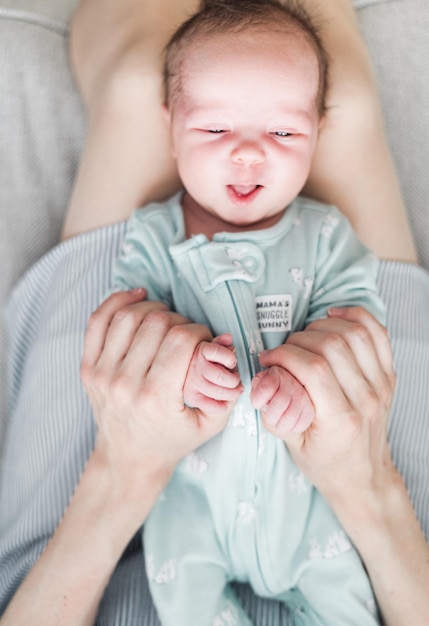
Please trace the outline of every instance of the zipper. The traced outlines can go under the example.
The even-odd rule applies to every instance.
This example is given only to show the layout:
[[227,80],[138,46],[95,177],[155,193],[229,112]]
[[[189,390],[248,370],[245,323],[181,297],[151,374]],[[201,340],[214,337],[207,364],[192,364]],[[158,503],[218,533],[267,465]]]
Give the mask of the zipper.
[[[247,310],[244,311],[239,309],[235,293],[235,289],[231,288],[230,281],[225,281],[233,307],[239,330],[241,336],[242,350],[247,367],[248,383],[250,387],[252,378],[262,369],[259,362],[258,356],[259,352],[263,347],[256,319],[253,315],[253,310],[250,318]],[[256,454],[254,471],[255,479],[258,473],[258,452],[262,443],[261,421],[260,412],[252,407],[255,416],[256,428]],[[238,281],[234,287],[240,289],[240,285]],[[254,479],[255,489],[256,496],[256,487],[257,481]],[[246,319],[242,318],[245,313]]]

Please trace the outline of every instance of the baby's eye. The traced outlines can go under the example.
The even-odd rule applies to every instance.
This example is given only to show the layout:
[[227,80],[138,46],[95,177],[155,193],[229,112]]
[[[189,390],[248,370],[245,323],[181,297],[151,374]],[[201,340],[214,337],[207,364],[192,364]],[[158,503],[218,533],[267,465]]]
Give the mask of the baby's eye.
[[214,128],[216,129],[208,129],[208,133],[219,134],[226,132],[222,129]]
[[293,134],[287,131],[275,131],[273,134],[279,137],[288,137],[292,135]]

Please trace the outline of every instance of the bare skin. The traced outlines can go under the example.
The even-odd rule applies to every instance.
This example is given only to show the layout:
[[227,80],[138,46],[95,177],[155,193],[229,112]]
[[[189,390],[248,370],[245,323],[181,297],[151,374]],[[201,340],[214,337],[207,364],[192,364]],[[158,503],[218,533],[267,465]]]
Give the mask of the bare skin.
[[[184,399],[189,406],[198,407],[212,414],[230,413],[235,403],[244,390],[237,368],[237,362],[234,352],[231,335],[225,334],[215,338],[210,342],[203,342],[197,346],[190,363],[184,386]],[[260,410],[265,428],[275,436],[282,439],[291,431],[304,432],[314,419],[314,408],[310,398],[305,389],[289,372],[276,364],[258,373],[253,379],[250,399],[255,409]]]
[[[209,331],[165,310],[164,305],[143,302],[144,292],[129,292],[112,296],[93,314],[86,335],[82,377],[93,407],[98,429],[97,442],[68,508],[48,546],[19,589],[1,620],[1,626],[35,624],[80,626],[93,623],[102,593],[128,541],[145,519],[180,458],[220,431],[225,426],[225,415],[210,415],[184,408],[182,388],[195,346],[212,340]],[[307,389],[316,413],[311,429],[305,433],[288,433],[286,441],[297,462],[327,499],[357,547],[368,570],[387,626],[428,625],[429,549],[416,518],[404,484],[392,462],[386,439],[387,418],[394,387],[392,361],[385,330],[362,310],[334,311],[329,319],[312,325],[305,333],[294,334],[288,344],[260,355],[263,367],[285,367]],[[128,217],[131,209],[151,198],[170,193],[178,184],[169,154],[167,135],[159,105],[159,52],[173,27],[196,5],[195,1],[83,0],[77,12],[72,31],[72,49],[76,73],[89,114],[89,135],[64,231],[64,238]],[[341,163],[352,163],[344,150],[356,150],[356,168],[363,167],[362,179],[346,176],[346,181],[361,181],[347,190],[341,209],[350,216],[361,237],[383,257],[416,260],[406,224],[405,215],[377,113],[368,128],[368,117],[379,111],[372,76],[348,0],[333,0],[318,7],[321,16],[326,18],[329,50],[334,61],[331,102],[343,94],[335,76],[360,85],[364,107],[334,106],[336,127],[327,125],[308,185],[315,185],[314,195],[323,198],[324,189],[331,193],[330,178],[342,188],[342,170],[321,171],[323,150],[333,150],[327,139],[343,126],[364,129],[349,140],[360,138],[357,146],[347,144],[348,134],[339,130],[338,145],[343,148]],[[167,427],[160,430],[153,420],[153,398],[163,396]],[[375,147],[361,141],[381,141],[381,151],[371,167],[365,157],[377,154]],[[137,353],[145,358],[139,362],[140,378],[133,376]],[[385,229],[398,234],[384,242]],[[377,199],[376,189],[394,197]]]
[[[356,15],[349,0],[304,0],[304,5],[320,19],[323,38],[331,61],[330,68],[331,89],[328,98],[328,113],[325,125],[321,132],[308,182],[304,190],[309,196],[337,206],[349,219],[361,240],[381,258],[416,263],[416,254],[406,215],[406,210],[385,134],[381,109],[369,54],[359,32]],[[391,233],[392,239],[386,238],[386,232]]]
[[[197,0],[126,0],[118,4],[110,0],[83,0],[76,11],[71,33],[71,51],[75,75],[88,111],[89,127],[87,140],[63,233],[64,238],[110,223],[128,218],[132,210],[150,200],[165,198],[180,186],[161,109],[161,53],[171,33],[198,5]],[[324,43],[331,60],[331,74],[327,121],[321,133],[305,193],[338,206],[350,220],[361,239],[382,258],[416,262],[416,255],[407,220],[403,201],[384,133],[382,116],[369,57],[359,32],[355,15],[349,0],[304,0],[305,5],[321,24]]]

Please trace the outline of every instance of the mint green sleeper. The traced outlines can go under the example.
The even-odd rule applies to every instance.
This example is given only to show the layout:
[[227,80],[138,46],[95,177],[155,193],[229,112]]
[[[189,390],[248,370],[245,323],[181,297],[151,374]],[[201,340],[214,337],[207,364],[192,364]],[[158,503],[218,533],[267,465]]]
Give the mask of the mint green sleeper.
[[[357,553],[325,501],[294,464],[283,442],[265,431],[258,412],[253,409],[246,391],[236,406],[224,431],[182,461],[144,525],[144,541],[148,579],[163,626],[246,626],[251,624],[236,598],[230,581],[248,582],[259,596],[283,600],[293,613],[296,626],[373,626],[379,623],[371,587]],[[168,306],[195,321],[209,326],[214,334],[232,333],[242,380],[248,391],[251,379],[260,368],[257,357],[261,349],[281,345],[292,331],[302,330],[311,321],[325,316],[330,306],[363,306],[383,322],[384,308],[376,291],[377,260],[357,239],[345,218],[335,209],[300,197],[287,208],[279,223],[269,229],[242,233],[217,233],[210,242],[203,234],[186,239],[180,198],[177,194],[169,202],[136,211],[130,221],[123,252],[114,270],[114,284],[118,290],[146,286],[150,299],[166,301]]]

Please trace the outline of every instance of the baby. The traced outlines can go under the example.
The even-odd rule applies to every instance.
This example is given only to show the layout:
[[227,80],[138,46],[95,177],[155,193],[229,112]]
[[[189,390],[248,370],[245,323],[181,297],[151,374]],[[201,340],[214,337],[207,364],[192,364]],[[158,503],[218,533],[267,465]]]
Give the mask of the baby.
[[349,224],[335,208],[297,197],[306,180],[325,111],[327,61],[321,42],[307,15],[273,0],[222,0],[203,3],[201,10],[178,29],[167,47],[165,67],[165,106],[174,152],[184,190],[166,202],[136,211],[129,224],[123,250],[114,270],[115,289],[147,287],[149,299],[160,300],[189,319],[209,326],[216,339],[201,344],[195,351],[184,387],[184,402],[205,412],[222,411],[231,416],[225,431],[182,461],[143,527],[148,579],[163,626],[251,625],[229,582],[248,582],[260,596],[278,599],[288,605],[292,623],[310,626],[367,626],[379,623],[371,588],[359,557],[324,500],[294,464],[281,437],[290,430],[305,431],[314,417],[313,405],[297,380],[281,366],[262,371],[257,357],[261,350],[284,344],[290,332],[302,330],[313,320],[326,316],[330,306],[363,306],[381,320],[385,312],[376,291],[377,260],[356,238]]

